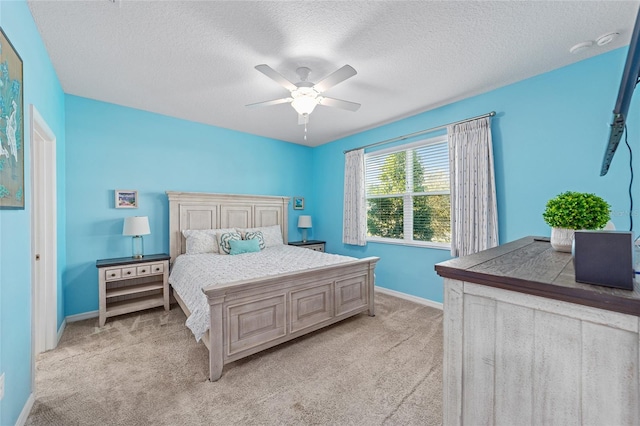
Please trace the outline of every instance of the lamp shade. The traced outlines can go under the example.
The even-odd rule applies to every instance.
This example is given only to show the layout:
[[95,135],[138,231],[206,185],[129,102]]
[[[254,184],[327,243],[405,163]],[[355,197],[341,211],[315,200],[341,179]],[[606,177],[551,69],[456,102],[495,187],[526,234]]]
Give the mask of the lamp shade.
[[148,220],[148,216],[135,216],[133,217],[126,217],[124,220],[123,235],[128,236],[133,236],[146,235],[150,234],[150,229]]
[[298,219],[298,228],[312,228],[312,220],[311,216],[307,215],[300,215]]

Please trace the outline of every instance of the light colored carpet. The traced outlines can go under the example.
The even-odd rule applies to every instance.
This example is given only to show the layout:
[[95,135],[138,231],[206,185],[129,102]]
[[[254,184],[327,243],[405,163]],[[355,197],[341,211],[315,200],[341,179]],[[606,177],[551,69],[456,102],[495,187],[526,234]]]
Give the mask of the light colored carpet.
[[261,425],[266,424],[289,425],[313,424],[332,425],[440,425],[442,416],[442,311],[379,293],[376,297],[376,318],[363,314],[311,334],[225,366],[221,380],[214,383],[208,381],[208,352],[202,343],[196,343],[190,331],[184,326],[185,316],[176,304],[168,313],[160,308],[110,319],[104,328],[99,328],[97,318],[68,324],[58,348],[40,355],[36,367],[36,400],[27,425]]

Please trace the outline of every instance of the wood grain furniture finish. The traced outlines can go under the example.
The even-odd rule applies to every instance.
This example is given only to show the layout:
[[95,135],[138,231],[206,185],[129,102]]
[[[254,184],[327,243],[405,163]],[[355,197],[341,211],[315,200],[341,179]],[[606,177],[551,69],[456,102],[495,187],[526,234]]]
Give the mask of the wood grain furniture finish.
[[472,255],[436,264],[436,272],[445,278],[444,310],[443,425],[480,424],[588,424],[640,425],[640,294],[637,289],[629,291],[578,283],[573,279],[573,262],[570,254],[553,251],[548,242],[531,236]]
[[169,267],[169,255],[163,254],[156,254],[137,258],[128,257],[97,260],[96,264],[99,276],[99,323],[100,327],[104,326],[107,318],[115,316],[160,306],[164,306],[165,310],[169,310],[169,287],[168,283]]
[[[374,315],[374,271],[378,258],[372,257],[340,264],[203,288],[210,307],[210,330],[202,339],[209,350],[210,381],[217,381],[221,376],[224,365],[363,312]],[[181,231],[187,229],[247,228],[276,225],[282,227],[283,243],[287,244],[288,214],[289,197],[169,192],[171,260],[185,252],[185,242]],[[174,292],[175,299],[188,317],[190,312],[178,295]]]
[[313,251],[325,252],[325,246],[326,242],[325,241],[315,240],[309,240],[305,242],[301,241],[289,242],[288,244],[290,245],[308,249],[315,250]]

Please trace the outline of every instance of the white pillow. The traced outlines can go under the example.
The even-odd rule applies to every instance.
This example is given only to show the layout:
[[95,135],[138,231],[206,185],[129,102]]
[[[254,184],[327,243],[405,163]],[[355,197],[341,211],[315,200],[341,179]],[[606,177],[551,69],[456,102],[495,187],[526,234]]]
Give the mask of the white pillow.
[[235,231],[234,227],[229,229],[211,229],[189,230],[183,230],[182,233],[186,239],[186,254],[212,253],[216,254],[220,252],[218,243],[216,237],[216,232],[227,231]]
[[246,240],[257,239],[259,247],[261,250],[266,248],[264,237],[263,233],[260,231],[246,231],[242,233],[242,235],[243,240]]
[[186,254],[213,253],[218,253],[218,246],[216,240],[215,230],[212,230],[183,230],[182,233],[186,239]]
[[271,225],[273,226],[259,227],[255,228],[239,229],[242,233],[243,237],[246,232],[259,231],[263,234],[265,244],[266,248],[281,245],[283,245],[282,231],[280,225]]

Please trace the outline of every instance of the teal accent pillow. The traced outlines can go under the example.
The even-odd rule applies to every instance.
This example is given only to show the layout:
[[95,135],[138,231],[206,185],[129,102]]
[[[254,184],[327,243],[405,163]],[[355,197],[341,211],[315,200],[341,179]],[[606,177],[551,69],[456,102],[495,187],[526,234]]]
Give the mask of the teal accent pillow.
[[259,239],[250,239],[248,240],[233,240],[229,241],[231,248],[229,254],[232,255],[236,255],[246,253],[259,252],[260,250]]

